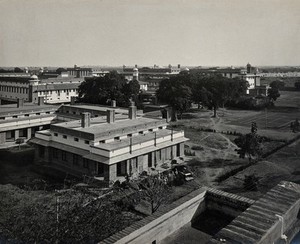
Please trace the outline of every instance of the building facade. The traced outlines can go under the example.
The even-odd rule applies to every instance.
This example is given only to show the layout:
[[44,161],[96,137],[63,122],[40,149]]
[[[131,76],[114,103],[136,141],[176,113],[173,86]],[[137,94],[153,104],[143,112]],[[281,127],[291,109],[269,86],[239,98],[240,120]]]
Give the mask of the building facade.
[[0,108],[0,147],[15,143],[17,139],[21,138],[25,141],[29,139],[34,135],[36,131],[45,129],[49,128],[50,123],[53,123],[56,118],[56,114],[55,113],[58,107],[59,106],[52,106],[40,104],[41,105],[29,104],[24,104],[23,100],[19,99],[17,104],[1,105]]
[[153,168],[175,158],[184,156],[184,142],[188,140],[184,136],[184,131],[175,131],[167,129],[167,122],[163,119],[155,119],[137,116],[136,107],[132,105],[128,111],[128,115],[122,114],[116,114],[114,109],[107,109],[106,116],[91,118],[90,113],[82,113],[82,118],[79,120],[55,124],[50,125],[50,130],[39,131],[31,141],[36,146],[36,156],[37,160],[71,174],[79,176],[86,175],[92,176],[108,185],[110,185],[117,180],[122,181],[128,176],[135,177],[144,171],[149,172]]
[[32,102],[37,103],[40,97],[44,98],[44,102],[52,104],[59,103],[63,103],[70,102],[72,96],[78,96],[78,88],[80,84],[84,81],[84,78],[65,77],[61,77],[45,79],[40,80],[36,75],[32,75],[25,73],[18,74],[0,74],[0,100],[13,101],[17,101],[18,99],[22,99],[26,102]]

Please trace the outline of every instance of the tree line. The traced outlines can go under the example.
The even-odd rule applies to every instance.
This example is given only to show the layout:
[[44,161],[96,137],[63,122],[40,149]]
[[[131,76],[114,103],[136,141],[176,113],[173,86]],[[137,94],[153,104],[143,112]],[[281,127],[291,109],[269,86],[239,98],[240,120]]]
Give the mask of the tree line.
[[157,94],[159,101],[167,103],[172,107],[173,111],[172,116],[175,121],[178,113],[181,118],[183,112],[190,108],[192,103],[197,103],[199,108],[202,104],[203,105],[214,110],[214,117],[217,117],[217,110],[219,107],[223,107],[230,101],[236,101],[245,94],[248,87],[248,82],[240,78],[236,78],[230,79],[221,75],[190,74],[187,72],[183,72],[178,75],[170,77],[169,79],[164,79],[160,84]]

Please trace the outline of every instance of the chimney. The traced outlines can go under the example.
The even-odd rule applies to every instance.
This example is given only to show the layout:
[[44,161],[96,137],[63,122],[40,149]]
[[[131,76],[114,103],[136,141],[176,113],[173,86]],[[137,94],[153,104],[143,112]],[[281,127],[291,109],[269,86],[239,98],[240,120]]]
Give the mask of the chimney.
[[115,121],[115,110],[111,109],[109,110],[107,110],[107,123],[114,123]]
[[179,65],[181,64],[178,64],[178,68],[179,70],[181,66]]
[[84,128],[90,127],[90,120],[91,114],[87,112],[83,112],[81,115],[81,127]]
[[17,102],[17,106],[18,108],[23,107],[24,103],[24,100],[23,99],[19,99],[18,97]]
[[135,64],[135,68],[137,68],[137,64]]
[[132,119],[130,120],[136,119],[137,111],[137,109],[134,103],[135,102],[131,102],[131,104],[129,108],[129,119]]
[[44,97],[38,97],[38,105],[41,105],[39,106],[44,105]]
[[111,107],[116,107],[116,100],[111,100]]
[[70,103],[71,105],[75,105],[76,99],[76,97],[75,96],[71,96],[71,100]]

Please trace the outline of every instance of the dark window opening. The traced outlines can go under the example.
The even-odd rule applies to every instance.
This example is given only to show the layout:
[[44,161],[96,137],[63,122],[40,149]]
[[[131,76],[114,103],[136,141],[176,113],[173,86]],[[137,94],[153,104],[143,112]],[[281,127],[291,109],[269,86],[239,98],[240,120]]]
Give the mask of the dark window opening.
[[62,159],[63,161],[67,161],[67,153],[64,151],[62,151]]
[[58,157],[58,149],[53,148],[53,158],[57,159]]
[[73,165],[77,165],[75,166],[79,165],[79,156],[75,154],[73,154]]
[[148,153],[148,167],[152,167],[152,153]]
[[85,158],[83,158],[83,167],[88,169],[89,167],[89,160]]
[[127,163],[126,161],[122,161],[122,162],[117,163],[117,176],[125,176],[127,173]]

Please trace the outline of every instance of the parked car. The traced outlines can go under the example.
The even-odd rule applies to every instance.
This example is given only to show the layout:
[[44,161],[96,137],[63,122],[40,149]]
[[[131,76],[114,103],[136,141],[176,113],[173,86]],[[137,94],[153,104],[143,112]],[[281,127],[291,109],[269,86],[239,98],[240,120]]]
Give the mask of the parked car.
[[181,176],[182,176],[182,178],[186,181],[190,181],[194,179],[193,176],[192,172],[190,170],[189,171],[185,165],[175,165],[172,169],[175,175],[177,174]]

